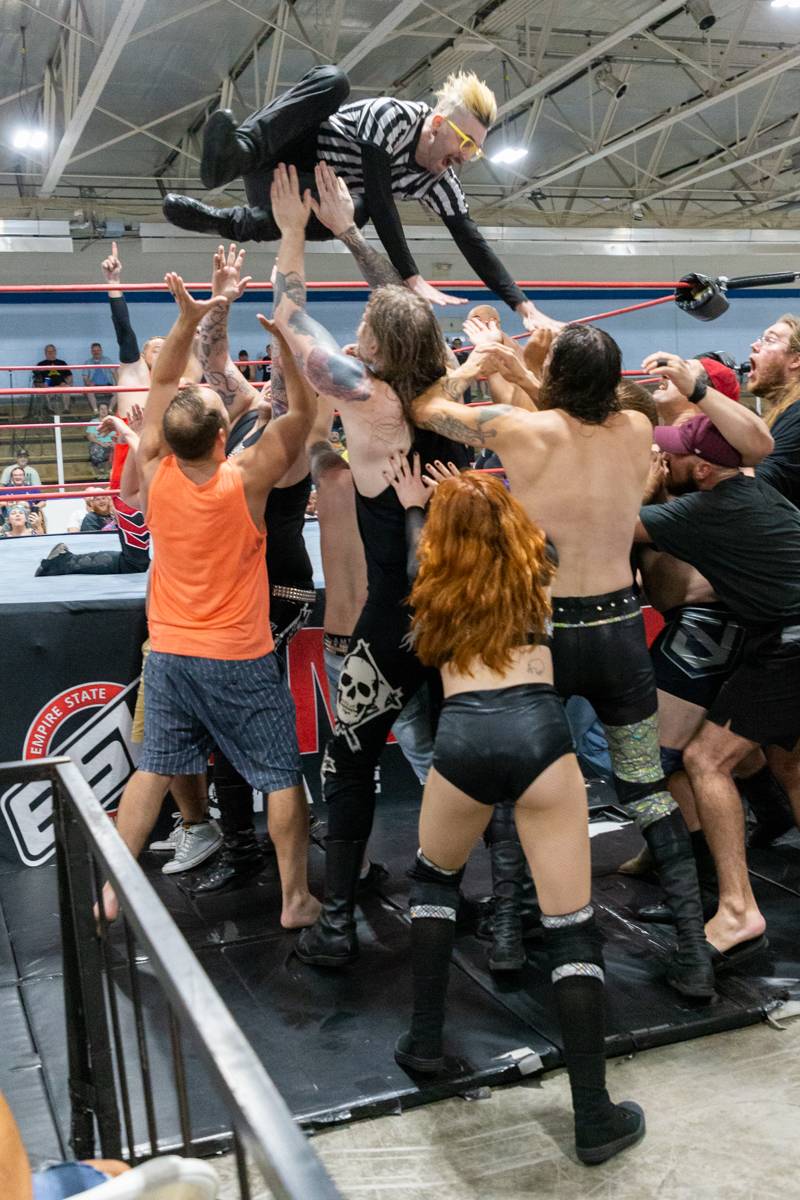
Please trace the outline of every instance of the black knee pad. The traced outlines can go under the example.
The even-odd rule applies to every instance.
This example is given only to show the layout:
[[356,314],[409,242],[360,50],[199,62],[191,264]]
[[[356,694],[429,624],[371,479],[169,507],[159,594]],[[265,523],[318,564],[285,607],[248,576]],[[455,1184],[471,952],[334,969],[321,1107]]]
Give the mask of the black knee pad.
[[683,758],[683,750],[677,750],[672,748],[661,746],[660,751],[661,764],[664,774],[667,780],[672,775],[684,769]]
[[551,972],[564,965],[576,963],[587,963],[603,968],[602,937],[593,913],[588,919],[579,923],[555,928],[544,928],[545,943]]
[[446,872],[418,854],[408,875],[411,880],[410,901],[410,908],[427,907],[457,909],[460,884],[464,873],[464,867],[455,872]]

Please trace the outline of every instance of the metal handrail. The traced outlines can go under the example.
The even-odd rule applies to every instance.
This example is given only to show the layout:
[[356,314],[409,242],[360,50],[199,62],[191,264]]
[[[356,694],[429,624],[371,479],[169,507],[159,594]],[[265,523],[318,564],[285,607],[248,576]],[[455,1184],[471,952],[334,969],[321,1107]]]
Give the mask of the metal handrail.
[[[221,1095],[235,1115],[237,1129],[243,1131],[247,1145],[266,1183],[281,1200],[338,1200],[340,1194],[296,1123],[271,1079],[135,859],[125,845],[85,779],[68,757],[54,757],[37,761],[0,764],[0,784],[22,781],[51,780],[57,836],[63,819],[74,819],[94,857],[112,884],[127,918],[148,956],[160,984],[185,1027],[189,1030]],[[56,836],[57,850],[63,856],[62,838]]]

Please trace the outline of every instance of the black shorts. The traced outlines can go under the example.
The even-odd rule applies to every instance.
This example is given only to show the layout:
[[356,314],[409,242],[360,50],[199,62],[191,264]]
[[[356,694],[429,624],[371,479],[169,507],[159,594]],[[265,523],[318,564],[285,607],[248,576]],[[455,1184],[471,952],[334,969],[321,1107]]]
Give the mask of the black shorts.
[[636,723],[651,716],[658,709],[652,662],[648,652],[637,589],[630,587],[603,595],[579,597],[553,597],[553,636],[552,649],[556,690],[565,700],[574,695],[582,696],[591,703],[604,725],[617,726]]
[[496,689],[471,691],[445,698],[434,745],[433,766],[448,782],[479,802],[489,805],[516,801],[548,766],[566,754],[574,753],[573,741],[563,706],[554,688],[548,684],[525,684]]
[[708,710],[723,685],[740,663],[746,631],[723,604],[715,603],[699,605],[685,605],[673,608],[664,614],[665,626],[650,647],[657,687],[660,691]]
[[751,633],[746,637],[740,664],[723,686],[708,712],[708,719],[742,737],[762,745],[774,744],[791,751],[800,737],[800,623],[767,632]]

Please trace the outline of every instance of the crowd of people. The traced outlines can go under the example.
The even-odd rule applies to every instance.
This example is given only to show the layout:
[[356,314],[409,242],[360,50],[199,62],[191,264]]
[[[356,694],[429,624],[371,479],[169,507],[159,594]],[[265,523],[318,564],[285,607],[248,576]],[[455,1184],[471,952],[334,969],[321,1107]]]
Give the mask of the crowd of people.
[[[239,886],[263,870],[266,853],[253,828],[253,790],[263,792],[282,891],[280,924],[299,931],[294,952],[308,967],[347,968],[360,957],[355,912],[375,808],[375,770],[391,729],[424,787],[416,855],[409,846],[413,1007],[394,1056],[409,1072],[435,1075],[443,1069],[447,984],[464,863],[481,836],[489,846],[496,898],[490,966],[498,972],[521,967],[526,920],[543,931],[572,1093],[578,1158],[599,1164],[644,1137],[644,1114],[632,1100],[614,1104],[605,1088],[603,951],[592,904],[586,794],[564,701],[578,698],[609,760],[619,804],[642,833],[643,853],[624,870],[656,872],[665,902],[638,918],[672,922],[676,935],[664,980],[684,997],[710,1003],[718,973],[734,970],[766,946],[765,922],[748,881],[743,795],[756,816],[755,837],[766,843],[800,821],[800,320],[784,314],[753,342],[748,387],[769,405],[766,421],[739,402],[739,380],[720,354],[700,350],[690,359],[657,349],[641,364],[655,391],[623,381],[619,346],[591,324],[559,326],[517,295],[483,245],[471,244],[480,264],[532,330],[524,348],[504,334],[498,310],[480,305],[464,323],[470,351],[453,356],[433,311],[442,296],[419,284],[392,229],[390,263],[358,231],[363,213],[344,181],[355,165],[331,152],[338,166],[272,163],[269,187],[256,210],[233,210],[237,224],[279,237],[272,317],[258,316],[272,348],[269,394],[258,391],[229,354],[229,309],[245,291],[244,250],[217,249],[210,300],[195,300],[175,273],[165,277],[179,314],[171,330],[138,346],[122,293],[117,249],[104,264],[121,365],[118,383],[149,388],[142,413],[129,392],[119,395],[112,476],[121,546],[112,563],[56,547],[39,571],[106,570],[147,569],[153,539],[145,662],[134,726],[142,752],[119,806],[117,829],[135,856],[145,849],[168,791],[181,811],[178,825],[160,847],[187,890],[200,897]],[[314,482],[325,583],[324,650],[336,723],[321,766],[327,821],[324,893],[319,900],[307,888],[309,820],[284,660],[287,643],[308,618],[316,595],[302,528]],[[342,348],[306,306],[306,236],[339,238],[373,288],[353,344]],[[448,85],[421,127],[416,166],[437,177],[479,149],[492,115],[487,96],[462,79]],[[208,185],[263,168],[266,143],[277,155],[274,112],[239,127],[213,117],[203,161]],[[444,185],[435,200],[462,248],[469,245],[469,220]],[[331,113],[343,102],[330,68],[316,68],[311,81]],[[665,615],[665,631],[648,651],[641,611],[642,596]],[[207,766],[211,753],[219,824],[208,817]],[[184,220],[222,222],[188,203],[171,207]],[[465,405],[465,394],[483,379],[492,403]],[[118,912],[113,889],[106,883],[100,902],[111,921]],[[408,195],[420,195],[423,182],[401,176]],[[347,453],[331,432],[337,410]]]

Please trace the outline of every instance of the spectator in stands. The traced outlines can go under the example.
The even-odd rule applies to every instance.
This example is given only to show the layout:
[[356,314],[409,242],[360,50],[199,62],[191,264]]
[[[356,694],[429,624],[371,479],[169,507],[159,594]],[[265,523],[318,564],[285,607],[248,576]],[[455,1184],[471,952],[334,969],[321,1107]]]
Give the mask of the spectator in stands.
[[248,382],[253,382],[256,368],[249,365],[248,361],[250,357],[249,352],[245,349],[241,349],[238,353],[238,360],[236,365],[241,373]]
[[[111,497],[105,494],[99,494],[85,499],[85,509],[75,509],[70,516],[67,528],[68,533],[78,532],[85,533],[108,532],[116,531],[117,527]],[[102,489],[89,487],[87,491],[100,493]]]
[[[258,370],[259,378],[261,382],[269,382],[271,379],[271,361],[265,362]],[[267,342],[263,354],[263,358],[271,360],[271,345]]]
[[[18,465],[11,468],[8,487],[0,496],[0,502],[4,502],[14,496],[26,496],[25,505],[27,509],[38,514],[41,519],[41,528],[36,532],[44,532],[43,510],[45,501],[31,501],[27,500],[31,493],[40,491],[41,489],[25,483],[25,469]],[[0,521],[6,521],[9,507],[4,504],[0,511]]]
[[8,486],[11,474],[15,467],[21,467],[24,472],[24,483],[28,486],[41,487],[41,479],[37,470],[29,464],[28,451],[23,447],[17,446],[15,463],[11,464],[4,469],[0,478],[0,486]]
[[101,428],[102,424],[109,415],[109,404],[105,401],[101,401],[97,404],[95,419],[87,425],[86,434],[89,444],[89,459],[97,479],[108,479],[109,475],[112,450],[116,440],[116,434],[112,431]]
[[33,521],[33,515],[28,505],[22,502],[9,505],[7,520],[2,527],[0,538],[12,538],[34,536],[42,533],[41,520],[36,513],[36,521]]
[[[58,358],[55,345],[49,343],[44,349],[45,356],[37,365],[45,369],[32,372],[32,387],[56,387],[69,386],[73,384],[73,376],[71,371],[62,371],[57,368],[66,366],[65,360]],[[72,396],[68,394],[62,394],[64,415],[69,415]],[[42,412],[44,406],[32,404],[31,409],[35,408]],[[56,412],[51,403],[48,408],[51,413]]]
[[[90,348],[90,354],[91,362],[98,364],[83,373],[83,386],[102,388],[116,385],[116,371],[104,364],[109,364],[111,360],[104,356],[101,343],[93,342]],[[94,416],[98,414],[98,404],[105,401],[109,410],[113,407],[113,393],[109,395],[101,393],[85,393]]]

